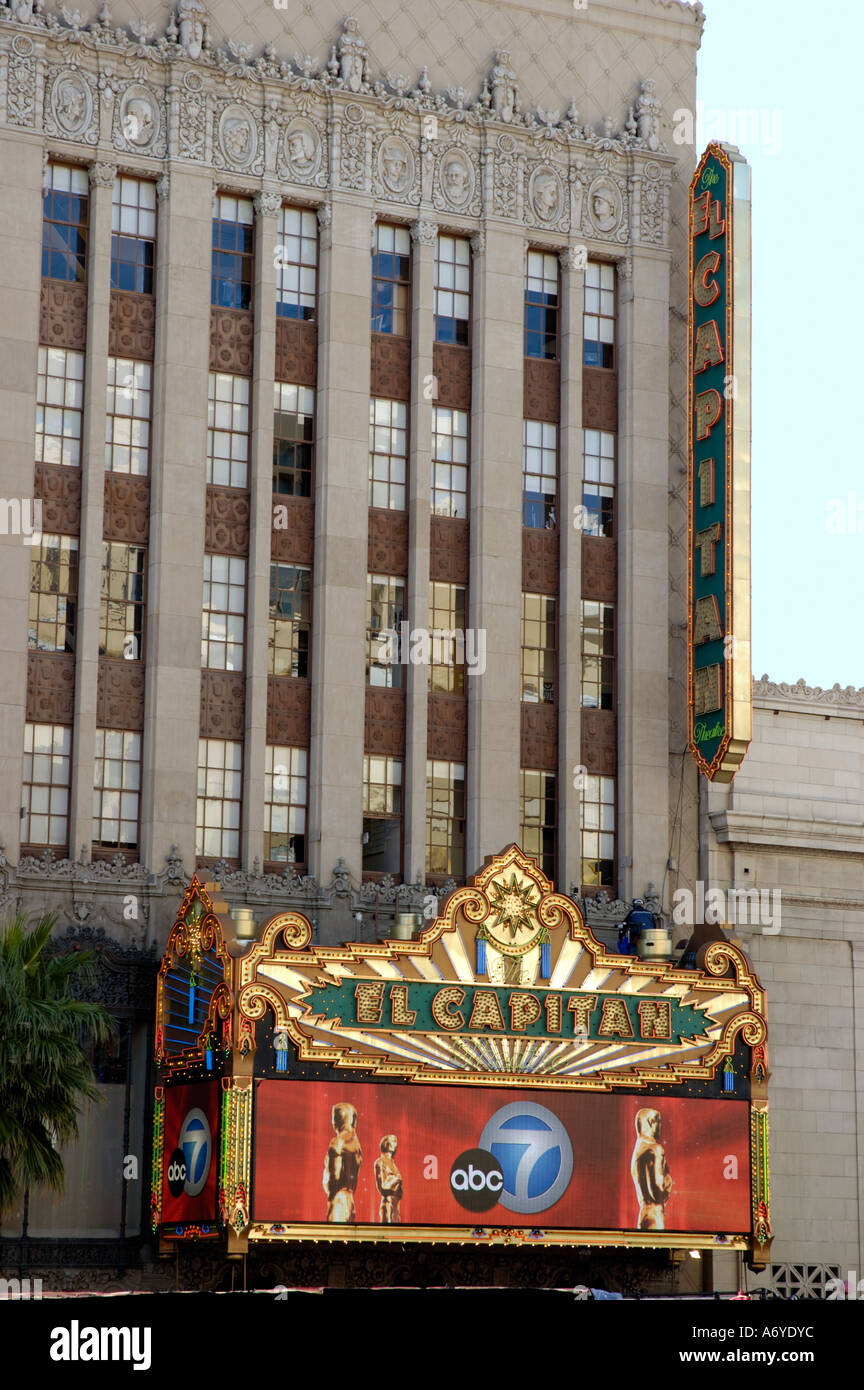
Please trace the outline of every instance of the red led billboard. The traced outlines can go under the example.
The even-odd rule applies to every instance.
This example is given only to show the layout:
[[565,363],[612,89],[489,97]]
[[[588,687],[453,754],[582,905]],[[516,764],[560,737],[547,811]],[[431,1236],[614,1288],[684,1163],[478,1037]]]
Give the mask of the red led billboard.
[[161,1220],[167,1223],[205,1223],[216,1218],[218,1161],[217,1129],[218,1125],[219,1086],[217,1082],[192,1085],[182,1085],[166,1088],[165,1103]]
[[348,1078],[335,1082],[263,1080],[256,1083],[252,1220],[271,1223],[404,1224],[414,1226],[535,1226],[547,1229],[746,1233],[750,1228],[749,1104],[744,1100],[584,1093],[565,1091],[355,1083]]

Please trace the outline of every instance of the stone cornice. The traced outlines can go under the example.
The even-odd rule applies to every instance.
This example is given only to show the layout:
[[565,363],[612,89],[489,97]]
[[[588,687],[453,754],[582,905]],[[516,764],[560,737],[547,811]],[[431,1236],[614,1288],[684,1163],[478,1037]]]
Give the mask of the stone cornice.
[[785,703],[797,705],[806,704],[820,706],[833,706],[839,714],[845,711],[855,715],[864,714],[864,688],[857,689],[853,686],[841,687],[838,682],[831,688],[809,687],[802,676],[795,684],[773,682],[766,673],[761,679],[754,679],[752,685],[753,700],[767,706]]
[[503,219],[562,246],[577,241],[617,258],[633,245],[658,248],[668,246],[670,185],[677,158],[662,141],[667,122],[650,77],[629,95],[632,105],[592,127],[581,122],[573,100],[565,111],[520,106],[518,74],[502,49],[487,74],[477,73],[478,95],[460,88],[434,93],[425,67],[417,78],[370,72],[371,56],[356,21],[348,19],[331,53],[291,60],[280,58],[270,43],[257,55],[248,44],[213,45],[204,0],[180,0],[162,35],[151,20],[135,22],[134,32],[113,25],[108,3],[92,21],[66,7],[46,14],[39,0],[14,0],[0,7],[0,106],[8,128],[42,134],[48,147],[74,159],[164,172],[165,163],[210,169],[226,185],[241,179],[253,194],[276,184],[302,199],[319,201],[328,191],[362,196],[421,220]]
[[849,819],[843,820],[814,816],[808,819],[793,815],[727,810],[711,813],[709,817],[718,843],[736,847],[763,847],[777,849],[793,850],[797,853],[812,853],[853,854],[859,857],[864,853],[864,818],[860,814],[861,808],[853,804],[845,807],[850,813]]

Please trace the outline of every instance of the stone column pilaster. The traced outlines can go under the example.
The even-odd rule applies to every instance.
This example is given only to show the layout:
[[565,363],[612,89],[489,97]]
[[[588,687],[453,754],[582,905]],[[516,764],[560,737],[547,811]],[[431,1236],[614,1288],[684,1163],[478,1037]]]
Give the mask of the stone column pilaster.
[[110,305],[110,274],[112,205],[116,166],[102,162],[91,165],[87,282],[87,316],[81,460],[81,506],[78,590],[75,642],[75,688],[69,823],[69,853],[75,859],[84,845],[89,856],[92,837],[95,738],[97,705],[105,472],[105,436]]
[[669,260],[666,254],[639,250],[618,265],[619,403],[617,520],[618,582],[618,812],[619,892],[626,900],[643,891],[649,881],[661,885],[669,852],[668,767],[668,578]]
[[158,180],[159,203],[157,237],[156,318],[151,466],[151,517],[146,616],[146,674],[141,858],[154,870],[158,870],[175,843],[188,871],[193,867],[201,680],[201,619],[205,520],[207,403],[210,342],[210,292],[213,183],[210,175],[185,166],[180,173]]
[[469,626],[486,631],[487,671],[467,681],[469,701],[466,831],[466,873],[471,874],[482,866],[484,857],[519,839],[522,496],[523,329],[525,243],[522,230],[487,226],[484,234],[471,240],[474,253],[474,338],[472,358],[469,609]]
[[558,663],[558,857],[556,887],[566,892],[572,882],[581,883],[581,802],[582,782],[581,729],[581,660],[582,514],[582,313],[584,293],[584,263],[580,247],[569,247],[560,253],[562,293],[559,466],[560,480],[559,536]]
[[[408,496],[409,520],[409,567],[407,587],[407,609],[412,627],[429,627],[431,441],[434,403],[433,360],[434,315],[434,262],[438,224],[423,218],[412,226],[412,313],[411,442]],[[404,833],[403,878],[408,881],[425,872],[426,782],[428,691],[428,666],[407,665],[404,795]]]
[[254,332],[249,486],[250,494],[250,524],[247,569],[247,609],[245,732],[243,775],[243,864],[250,871],[256,857],[263,862],[263,851],[270,567],[272,519],[275,343],[276,333],[276,274],[274,253],[278,232],[278,216],[282,200],[279,192],[264,192],[255,199],[255,255]]
[[322,224],[319,293],[319,350],[312,639],[310,774],[310,873],[326,883],[339,857],[358,881],[362,871],[362,769],[365,711],[365,640],[368,504],[371,262],[368,207],[334,197]]

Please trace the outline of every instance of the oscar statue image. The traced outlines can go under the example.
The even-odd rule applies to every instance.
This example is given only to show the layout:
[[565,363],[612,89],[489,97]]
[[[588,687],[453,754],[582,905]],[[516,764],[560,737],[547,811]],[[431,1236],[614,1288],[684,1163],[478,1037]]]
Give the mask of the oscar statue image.
[[354,1193],[357,1187],[362,1159],[362,1149],[356,1133],[357,1119],[357,1110],[351,1103],[341,1102],[333,1106],[331,1116],[334,1134],[330,1141],[325,1159],[323,1178],[323,1188],[328,1200],[326,1221],[336,1223],[350,1223],[356,1220]]
[[400,1205],[403,1193],[402,1177],[395,1161],[397,1145],[397,1137],[391,1134],[383,1136],[380,1141],[380,1155],[375,1161],[374,1170],[377,1189],[380,1195],[379,1212],[379,1223],[384,1224],[401,1224]]
[[638,1230],[665,1230],[664,1211],[671,1194],[673,1182],[668,1169],[664,1146],[660,1143],[661,1129],[661,1114],[657,1109],[643,1108],[636,1113],[635,1122],[637,1138],[631,1161],[631,1174],[639,1203]]

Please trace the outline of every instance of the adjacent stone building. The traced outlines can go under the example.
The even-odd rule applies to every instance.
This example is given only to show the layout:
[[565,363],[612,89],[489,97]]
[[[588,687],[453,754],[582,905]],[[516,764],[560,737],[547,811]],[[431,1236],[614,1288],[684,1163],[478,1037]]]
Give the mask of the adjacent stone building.
[[[669,915],[677,886],[743,874],[743,856],[786,893],[797,831],[785,828],[787,856],[757,854],[754,797],[764,796],[762,758],[753,749],[731,791],[699,789],[685,734],[687,191],[695,150],[673,140],[673,113],[693,110],[702,8],[669,0],[551,0],[358,4],[353,18],[336,5],[106,3],[83,14],[18,0],[0,8],[0,181],[5,192],[0,263],[0,595],[0,901],[58,914],[65,939],[99,947],[100,990],[124,1021],[112,1055],[98,1059],[107,1105],[90,1115],[63,1202],[34,1199],[3,1235],[43,1243],[41,1260],[81,1267],[61,1282],[97,1287],[141,1259],[143,1179],[122,1179],[123,1157],[147,1154],[153,968],[192,870],[219,880],[228,903],[262,921],[284,906],[306,912],[323,941],[387,933],[395,910],[433,911],[437,895],[517,840],[606,934],[636,893]],[[785,895],[781,936],[747,939],[768,990],[779,1117],[774,1151],[781,1213],[796,1196],[792,1134],[806,1046],[776,1011],[823,972],[846,1021],[827,1061],[854,1116],[852,945],[862,889],[853,810],[841,849],[824,829],[837,924],[813,964],[809,878],[796,915]],[[778,1248],[787,1260],[850,1261],[861,1229],[846,1129],[808,1159],[806,1177],[846,1183],[836,1233],[790,1219]],[[675,1279],[665,1256],[655,1270],[620,1264],[618,1283]],[[798,942],[806,985],[777,973]],[[842,696],[828,712],[849,731],[851,703]]]

